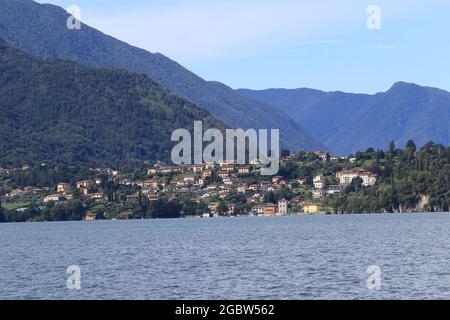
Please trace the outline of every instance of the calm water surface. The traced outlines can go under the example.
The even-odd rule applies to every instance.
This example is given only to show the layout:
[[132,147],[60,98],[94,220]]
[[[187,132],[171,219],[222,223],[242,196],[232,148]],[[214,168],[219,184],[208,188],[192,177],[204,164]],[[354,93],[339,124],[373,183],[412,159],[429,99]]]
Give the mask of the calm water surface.
[[[450,214],[445,214],[305,216],[298,217],[190,219],[162,220],[0,224],[0,241],[2,248],[0,259],[0,299],[323,299],[411,299],[450,298]],[[71,265],[79,265],[81,269],[81,290],[69,290],[66,286],[66,268]],[[381,290],[371,290],[366,287],[368,265],[378,265],[381,269]]]

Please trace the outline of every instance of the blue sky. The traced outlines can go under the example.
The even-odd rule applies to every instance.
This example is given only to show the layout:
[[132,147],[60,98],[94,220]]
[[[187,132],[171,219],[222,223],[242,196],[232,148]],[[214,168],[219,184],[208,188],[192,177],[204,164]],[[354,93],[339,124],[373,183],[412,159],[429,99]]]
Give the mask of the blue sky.
[[[82,21],[108,34],[152,52],[161,52],[207,80],[216,80],[236,88],[250,88],[254,89],[307,87],[325,90],[338,90],[351,92],[372,93],[387,90],[395,81],[404,81],[443,88],[450,91],[450,0],[342,0],[338,1],[326,0],[307,1],[303,0],[230,0],[226,1],[206,0],[126,0],[40,0],[39,3],[52,3],[66,8],[70,5],[80,6]],[[371,5],[377,5],[381,10],[381,30],[369,30],[366,23],[368,18],[367,9]]]

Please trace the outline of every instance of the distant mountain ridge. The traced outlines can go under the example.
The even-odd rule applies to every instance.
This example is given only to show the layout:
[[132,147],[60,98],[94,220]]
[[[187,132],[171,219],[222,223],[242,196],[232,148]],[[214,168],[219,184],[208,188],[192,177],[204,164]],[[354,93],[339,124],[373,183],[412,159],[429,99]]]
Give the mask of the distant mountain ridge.
[[243,96],[237,93],[232,89],[218,82],[207,82],[177,63],[158,53],[154,54],[127,44],[104,34],[82,23],[81,30],[68,30],[66,24],[68,15],[66,11],[59,7],[52,5],[43,5],[30,0],[0,0],[0,36],[16,47],[36,56],[71,60],[87,66],[100,67],[112,67],[123,68],[131,71],[145,74],[164,88],[206,109],[214,116],[233,128],[255,128],[280,129],[280,138],[283,145],[293,150],[325,150],[324,145],[312,138],[289,117],[277,108],[272,106]]
[[73,62],[37,58],[12,47],[0,38],[0,166],[20,165],[45,162],[61,163],[69,165],[81,164],[90,166],[129,167],[142,167],[146,161],[163,160],[169,162],[172,148],[171,133],[178,128],[188,128],[192,133],[194,121],[202,119],[205,127],[214,127],[223,131],[226,126],[214,118],[205,110],[186,100],[166,91],[146,76],[119,69],[106,69],[86,67]]
[[296,89],[270,89],[261,91],[244,89],[236,90],[241,94],[278,107],[291,117],[311,135],[323,143],[331,150],[339,154],[345,155],[370,147],[385,149],[390,141],[396,141],[398,145],[404,145],[408,139],[414,140],[419,146],[431,141],[448,146],[450,142],[450,93],[440,89],[403,82],[397,82],[388,91],[378,93],[373,95],[338,92],[325,92],[306,88]]

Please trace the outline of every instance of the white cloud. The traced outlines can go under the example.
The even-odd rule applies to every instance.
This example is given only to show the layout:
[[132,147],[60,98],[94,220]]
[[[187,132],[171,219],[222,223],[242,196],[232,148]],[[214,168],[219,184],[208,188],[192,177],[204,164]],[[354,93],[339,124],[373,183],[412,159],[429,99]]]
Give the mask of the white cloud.
[[348,41],[344,40],[311,40],[307,41],[304,41],[303,44],[310,45],[343,45],[348,43]]
[[391,44],[378,44],[370,46],[375,49],[392,49],[397,47],[397,45]]

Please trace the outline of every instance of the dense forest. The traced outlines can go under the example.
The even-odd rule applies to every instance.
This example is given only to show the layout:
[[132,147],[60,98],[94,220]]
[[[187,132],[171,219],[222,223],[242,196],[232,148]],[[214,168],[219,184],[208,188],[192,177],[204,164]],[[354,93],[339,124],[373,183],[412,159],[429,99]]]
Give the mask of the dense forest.
[[346,188],[345,193],[332,199],[331,204],[336,212],[354,213],[369,212],[397,212],[420,211],[449,211],[450,199],[450,149],[439,144],[427,143],[420,150],[416,150],[416,145],[410,140],[404,149],[397,149],[392,142],[387,152],[372,149],[355,154],[358,160],[366,161],[371,164],[367,168],[380,175],[376,183],[373,187],[362,188],[360,179],[354,179],[351,185]]
[[6,220],[6,219],[3,208],[0,203],[0,223],[3,222],[7,221]]
[[[31,221],[35,222],[48,221],[81,221],[88,211],[87,205],[78,199],[74,199],[65,203],[51,203],[43,208],[35,204],[31,205],[24,211],[10,211],[4,210],[0,205],[0,223],[5,222],[20,222]],[[130,219],[139,219],[143,218],[147,219],[176,218],[181,218],[181,209],[189,206],[179,201],[162,201],[152,202],[142,199],[142,204],[130,212]],[[115,218],[119,214],[118,207],[113,204],[109,204],[105,209],[98,212],[94,210],[97,214],[98,220]],[[105,210],[109,213],[105,216]]]
[[82,164],[88,166],[127,166],[142,165],[145,161],[168,160],[173,143],[171,139],[171,132],[178,128],[192,129],[195,120],[203,120],[205,127],[225,128],[224,124],[216,120],[206,111],[187,101],[164,90],[146,76],[115,69],[100,69],[84,67],[72,62],[52,61],[33,57],[10,46],[0,38],[0,166],[18,166],[31,163],[50,162],[74,165]]
[[[378,175],[375,185],[364,188],[362,178],[356,178],[345,189],[343,193],[330,196],[324,200],[327,211],[335,213],[367,213],[390,212],[449,211],[450,201],[450,148],[430,142],[418,150],[414,142],[409,140],[404,149],[397,148],[394,142],[390,143],[388,150],[370,148],[363,152],[358,152],[348,157],[354,159],[353,164],[345,165],[347,169],[360,168],[374,173]],[[299,152],[296,156],[296,161],[284,163],[280,168],[279,175],[287,179],[295,179],[301,177],[307,178],[307,183],[312,189],[314,176],[323,174],[328,184],[337,184],[336,173],[342,170],[342,162],[320,160],[314,153]],[[267,201],[275,203],[282,198],[291,199],[293,193],[286,190],[282,190],[274,193],[270,192],[265,195]],[[305,198],[310,198],[311,194],[303,194]]]

